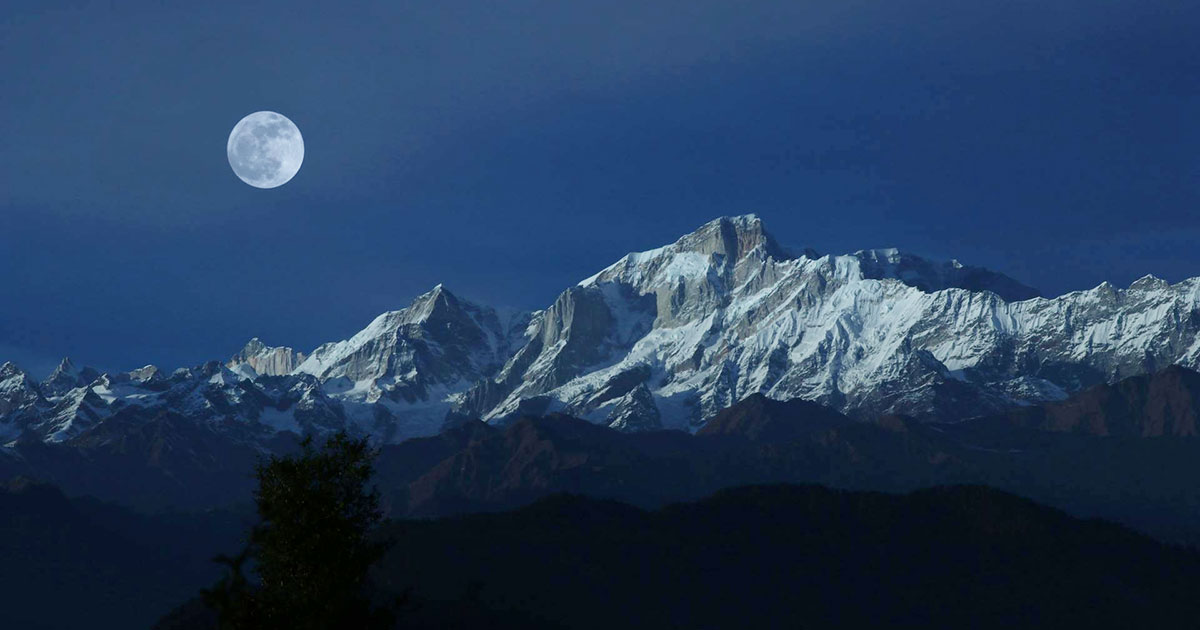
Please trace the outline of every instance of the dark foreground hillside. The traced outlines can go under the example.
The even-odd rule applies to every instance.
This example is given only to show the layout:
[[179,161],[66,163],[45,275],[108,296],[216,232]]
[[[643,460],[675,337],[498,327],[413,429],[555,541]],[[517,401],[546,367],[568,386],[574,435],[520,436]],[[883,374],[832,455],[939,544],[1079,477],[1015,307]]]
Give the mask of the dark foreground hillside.
[[419,605],[407,618],[408,627],[450,627],[447,612],[462,608],[519,611],[547,624],[573,628],[984,627],[1056,628],[1075,627],[1194,627],[1200,612],[1200,555],[1171,547],[1107,522],[1081,520],[1015,496],[982,487],[935,488],[904,495],[840,491],[814,486],[756,486],[723,491],[705,500],[647,512],[618,503],[563,495],[510,512],[421,521],[392,521],[383,532],[397,542],[378,573],[381,585],[396,591],[412,585]]
[[15,479],[0,486],[0,627],[18,629],[97,628],[145,628],[200,587],[215,580],[221,573],[210,560],[217,550],[236,548],[244,532],[244,519],[230,512],[148,516],[89,499],[68,499],[55,487]]

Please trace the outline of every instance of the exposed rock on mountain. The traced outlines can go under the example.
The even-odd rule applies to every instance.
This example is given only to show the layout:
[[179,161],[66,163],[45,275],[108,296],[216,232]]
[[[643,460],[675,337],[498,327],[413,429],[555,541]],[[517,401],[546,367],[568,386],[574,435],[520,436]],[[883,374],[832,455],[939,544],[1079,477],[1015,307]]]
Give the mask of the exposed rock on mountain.
[[305,360],[305,355],[289,347],[269,347],[256,337],[250,340],[239,353],[235,354],[225,365],[230,369],[236,371],[242,366],[248,366],[252,371],[243,373],[250,378],[254,378],[259,375],[278,376],[292,373]]

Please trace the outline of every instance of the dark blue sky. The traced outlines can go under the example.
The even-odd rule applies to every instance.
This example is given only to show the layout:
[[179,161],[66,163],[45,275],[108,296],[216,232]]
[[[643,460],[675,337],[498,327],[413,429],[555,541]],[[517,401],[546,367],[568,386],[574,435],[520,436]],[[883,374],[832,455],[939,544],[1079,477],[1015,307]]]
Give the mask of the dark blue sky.
[[[230,355],[251,335],[304,349],[351,334],[382,310],[397,308],[440,281],[464,296],[503,306],[542,308],[564,288],[631,251],[659,246],[719,215],[757,212],[783,243],[837,253],[888,246],[990,266],[1053,294],[1153,273],[1174,281],[1200,272],[1200,3],[1165,0],[741,1],[469,2],[69,2],[10,0],[0,10],[0,356],[42,373],[64,354],[112,370],[152,363],[168,368]],[[286,114],[305,134],[305,164],[292,182],[275,190],[252,189],[232,175],[223,150],[229,130],[243,115],[264,108]]]

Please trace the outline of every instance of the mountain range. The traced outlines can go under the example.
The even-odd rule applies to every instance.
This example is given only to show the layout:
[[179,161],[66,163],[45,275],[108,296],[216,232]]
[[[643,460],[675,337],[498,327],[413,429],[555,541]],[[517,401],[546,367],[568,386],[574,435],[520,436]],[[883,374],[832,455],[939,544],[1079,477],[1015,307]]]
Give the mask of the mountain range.
[[862,420],[895,413],[940,423],[1061,399],[1089,386],[1153,372],[1171,364],[1195,367],[1200,353],[1200,279],[1172,285],[1148,275],[1122,290],[1107,284],[1049,299],[1005,275],[955,262],[938,263],[892,249],[873,249],[837,256],[785,250],[754,215],[717,219],[667,246],[627,256],[565,291],[543,311],[507,314],[462,299],[440,285],[399,310],[382,314],[350,339],[323,344],[308,353],[254,339],[228,360],[165,372],[151,365],[128,373],[103,373],[65,361],[46,379],[39,382],[9,362],[0,367],[0,440],[10,448],[32,442],[73,444],[114,438],[115,426],[133,429],[168,412],[203,430],[225,432],[259,449],[279,434],[347,430],[389,443],[432,434],[467,418],[502,424],[520,416],[564,413],[623,431],[670,429],[698,431],[721,410],[757,392],[777,400],[810,399]]
[[[578,419],[622,433],[713,433],[709,424],[740,402],[807,401],[831,414],[874,426],[893,417],[963,443],[999,448],[1027,442],[1042,429],[1125,435],[1195,435],[1193,388],[1187,369],[1163,390],[1133,401],[1119,414],[1089,391],[1196,364],[1198,279],[1172,285],[1147,276],[1124,290],[1106,285],[1049,299],[1005,275],[952,261],[939,263],[894,250],[865,250],[839,257],[787,250],[752,215],[714,220],[668,246],[627,256],[565,291],[544,311],[507,313],[469,302],[439,285],[405,308],[380,315],[356,335],[306,352],[253,339],[228,359],[167,372],[150,365],[127,373],[103,373],[65,360],[41,382],[9,362],[0,367],[0,476],[22,475],[53,482],[70,494],[85,494],[150,509],[221,506],[248,496],[254,462],[265,454],[291,452],[299,435],[344,429],[414,458],[393,481],[399,513],[445,513],[450,505],[515,504],[475,490],[450,500],[443,485],[422,505],[418,478],[458,450],[425,452],[404,442],[454,443],[457,429],[482,437],[479,421],[503,434],[521,419],[549,416]],[[812,472],[781,471],[756,477],[725,471],[731,479],[702,474],[663,499],[694,498],[739,480],[838,481]],[[938,474],[923,479],[985,482],[990,476]],[[1077,408],[1107,415],[1080,417]]]

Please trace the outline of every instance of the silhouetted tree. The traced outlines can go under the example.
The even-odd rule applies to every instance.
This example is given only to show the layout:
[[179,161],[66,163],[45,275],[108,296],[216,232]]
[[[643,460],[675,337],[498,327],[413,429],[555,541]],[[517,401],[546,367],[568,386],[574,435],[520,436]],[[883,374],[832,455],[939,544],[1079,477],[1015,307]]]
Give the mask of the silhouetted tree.
[[[205,602],[217,611],[221,628],[307,629],[346,628],[384,628],[393,625],[389,610],[372,607],[367,582],[369,569],[384,554],[387,544],[371,539],[371,533],[382,518],[378,491],[367,487],[373,473],[374,452],[365,439],[356,440],[341,432],[330,438],[318,451],[311,437],[304,439],[299,455],[272,458],[257,467],[258,487],[255,492],[260,524],[251,532],[248,549],[236,558],[217,558],[230,567],[230,574],[205,594]],[[250,557],[261,583],[251,587],[243,576],[243,566]]]
[[210,589],[201,590],[201,598],[205,605],[216,612],[218,616],[216,620],[219,628],[246,628],[253,627],[255,620],[252,615],[252,589],[246,577],[244,567],[253,549],[248,546],[235,556],[219,555],[212,560],[228,567],[229,573]]

